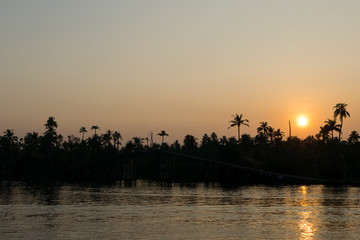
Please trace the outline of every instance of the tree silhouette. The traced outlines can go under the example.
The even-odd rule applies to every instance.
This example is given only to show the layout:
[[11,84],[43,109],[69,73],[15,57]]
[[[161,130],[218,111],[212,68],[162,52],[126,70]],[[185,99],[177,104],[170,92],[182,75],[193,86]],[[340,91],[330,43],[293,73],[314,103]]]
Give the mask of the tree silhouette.
[[268,129],[267,135],[270,139],[271,144],[273,144],[273,141],[275,133],[275,129],[273,127],[269,126]]
[[[57,135],[56,130],[58,126],[58,125],[53,116],[50,116],[44,126],[45,126],[45,131],[43,139],[42,138],[43,142],[45,148],[56,146],[57,146],[60,141],[62,141],[61,137]],[[47,149],[48,153],[50,150],[51,149]]]
[[334,119],[336,119],[339,115],[340,123],[341,123],[340,125],[339,138],[339,142],[341,139],[342,130],[343,124],[343,119],[349,117],[350,117],[349,111],[348,113],[346,109],[347,105],[348,104],[342,103],[338,103],[333,107],[334,111]]
[[179,143],[177,139],[173,144],[171,144],[170,148],[173,150],[180,151],[181,149],[180,143]]
[[309,135],[309,136],[305,138],[302,142],[303,143],[307,145],[315,145],[317,143],[317,139],[312,135]]
[[322,138],[323,141],[327,141],[329,137],[330,131],[330,129],[328,125],[323,125],[325,126],[320,127],[320,130],[318,134],[316,134],[316,136],[319,140],[320,139]]
[[56,129],[58,126],[57,122],[56,122],[54,117],[50,116],[52,117],[49,117],[45,125],[44,125],[46,129],[45,135],[46,134],[53,135],[56,130]]
[[76,145],[80,143],[80,139],[79,138],[74,136],[75,135],[69,135],[68,137],[68,141],[63,144],[67,146],[65,147],[64,148],[68,147],[71,150],[72,149],[74,145]]
[[197,140],[198,139],[191,135],[187,135],[184,137],[182,149],[186,151],[184,152],[190,152],[190,153],[196,150],[198,145]]
[[88,132],[87,131],[85,127],[81,127],[79,131],[81,134],[82,132],[82,142],[84,139],[84,133]]
[[284,135],[284,132],[279,129],[278,129],[272,134],[274,134],[275,142],[277,143],[281,142],[282,139]]
[[248,146],[253,144],[253,138],[248,134],[242,134],[241,139],[241,144]]
[[39,142],[39,137],[37,132],[32,132],[34,133],[27,133],[25,137],[24,138],[24,148],[28,150],[37,151],[39,148],[40,140]]
[[328,128],[331,132],[331,136],[333,140],[334,136],[333,138],[333,132],[336,131],[340,132],[340,125],[337,124],[335,118],[334,120],[330,119],[326,120],[328,121],[324,121],[328,127]]
[[214,143],[218,144],[219,140],[217,134],[214,132],[212,132],[210,136],[211,141]]
[[[6,151],[10,151],[18,148],[18,137],[14,135],[14,131],[9,129],[7,129],[4,133],[3,137],[0,137],[1,142],[0,143],[0,153],[2,148]],[[1,162],[1,153],[0,155],[0,164]]]
[[201,146],[205,146],[209,144],[211,141],[210,137],[206,134],[204,134],[201,141]]
[[268,123],[266,122],[260,122],[260,127],[257,128],[257,132],[260,133],[262,132],[264,136],[266,136],[269,129]]
[[219,143],[219,144],[223,146],[226,145],[227,141],[228,143],[228,140],[226,136],[224,136],[220,138]]
[[96,130],[100,129],[101,128],[97,125],[93,125],[91,128],[93,131],[94,129],[94,136],[98,136],[96,134]]
[[144,149],[143,145],[144,139],[145,138],[137,137],[133,137],[131,140],[126,143],[124,149],[123,147],[123,151],[130,153],[139,152],[143,151]]
[[116,149],[119,150],[120,140],[122,140],[122,137],[120,133],[116,131],[114,131],[112,135],[112,136],[114,143],[114,148],[116,145]]
[[359,141],[360,137],[359,133],[356,131],[352,131],[349,136],[348,141],[350,143],[355,143]]
[[165,132],[167,131],[162,130],[161,132],[156,135],[158,135],[162,137],[162,144],[164,144],[164,137],[166,136],[170,136]]
[[110,146],[111,144],[112,137],[112,133],[111,130],[107,130],[105,134],[102,135],[102,139],[104,143],[105,146]]
[[255,139],[257,141],[255,142],[262,143],[266,143],[269,136],[268,134],[270,127],[271,129],[271,127],[267,125],[269,124],[266,122],[260,122],[260,126],[257,129],[258,134]]
[[249,126],[248,122],[249,123],[248,119],[242,119],[243,115],[241,113],[240,115],[236,114],[231,116],[235,119],[229,121],[230,124],[231,122],[231,124],[228,128],[228,129],[232,127],[237,126],[238,130],[238,141],[240,141],[240,129],[241,125],[248,126],[249,128]]
[[143,148],[143,144],[145,139],[141,137],[133,137],[132,141],[135,147],[135,149],[141,149]]
[[11,145],[15,144],[16,142],[17,144],[18,138],[16,135],[15,137],[14,130],[13,130],[8,129],[4,131],[3,139],[8,143]]

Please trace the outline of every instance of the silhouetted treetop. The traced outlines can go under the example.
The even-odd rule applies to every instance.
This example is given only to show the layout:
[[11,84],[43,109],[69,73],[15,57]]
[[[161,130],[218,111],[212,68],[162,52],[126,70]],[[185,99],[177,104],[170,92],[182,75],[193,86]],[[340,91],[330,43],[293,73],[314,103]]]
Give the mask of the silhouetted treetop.
[[159,131],[161,132],[156,135],[163,137],[162,138],[162,144],[164,144],[164,138],[165,136],[169,136],[168,133],[167,134],[165,130],[161,130],[163,131]]
[[359,142],[360,136],[358,132],[356,131],[352,131],[349,136],[348,141],[349,143],[353,144]]
[[97,136],[96,131],[97,130],[101,129],[100,128],[98,125],[94,125],[90,128],[93,130],[94,130],[94,136]]
[[248,127],[251,125],[247,124],[250,122],[249,121],[248,119],[243,119],[243,115],[241,113],[240,115],[236,114],[231,116],[234,118],[228,122],[232,124],[227,128],[230,129],[232,127],[237,126],[238,130],[238,141],[240,141],[240,129],[241,125],[248,126]]
[[342,126],[336,123],[336,119],[329,119],[326,121],[323,122],[326,123],[326,127],[330,132],[331,130],[331,138],[334,139],[333,132],[335,131],[340,132],[340,127]]
[[82,132],[82,140],[84,140],[84,134],[87,132],[86,127],[81,127],[79,131],[81,134]]
[[340,123],[341,123],[340,126],[339,136],[339,140],[341,140],[341,136],[342,132],[343,122],[344,118],[350,117],[350,115],[348,111],[346,110],[347,104],[343,103],[338,103],[333,107],[334,111],[334,119],[336,119],[339,115]]

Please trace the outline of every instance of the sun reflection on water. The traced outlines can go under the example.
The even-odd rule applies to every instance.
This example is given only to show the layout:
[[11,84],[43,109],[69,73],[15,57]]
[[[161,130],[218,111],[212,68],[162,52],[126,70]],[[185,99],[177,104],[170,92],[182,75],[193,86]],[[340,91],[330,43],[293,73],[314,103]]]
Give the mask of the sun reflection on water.
[[298,191],[299,192],[303,194],[304,197],[307,193],[308,187],[306,186],[301,186]]
[[300,202],[301,210],[299,213],[300,217],[299,224],[299,239],[304,240],[309,240],[313,239],[315,231],[317,230],[314,226],[314,225],[311,221],[312,217],[313,219],[313,214],[311,210],[309,210],[309,206],[310,208],[311,206],[308,201],[307,196],[308,187],[306,186],[301,186],[297,192],[301,193],[301,198]]

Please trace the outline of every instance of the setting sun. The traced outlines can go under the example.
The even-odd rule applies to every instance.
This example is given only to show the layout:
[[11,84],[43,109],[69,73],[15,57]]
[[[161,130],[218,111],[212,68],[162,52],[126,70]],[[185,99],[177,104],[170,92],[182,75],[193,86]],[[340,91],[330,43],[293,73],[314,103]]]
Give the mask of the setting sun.
[[308,121],[307,117],[303,116],[299,116],[301,117],[298,117],[297,121],[299,126],[302,127],[304,127],[308,125]]

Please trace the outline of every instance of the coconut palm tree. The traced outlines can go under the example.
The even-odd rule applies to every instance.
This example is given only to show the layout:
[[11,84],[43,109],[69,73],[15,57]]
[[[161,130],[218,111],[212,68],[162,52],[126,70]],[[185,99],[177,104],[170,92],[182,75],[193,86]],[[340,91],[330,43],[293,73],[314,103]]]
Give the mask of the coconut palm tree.
[[281,142],[282,139],[284,135],[284,132],[279,129],[277,129],[274,133],[275,142],[277,143]]
[[8,130],[4,131],[3,139],[10,145],[11,145],[15,144],[18,140],[18,137],[14,135],[14,130],[6,129]]
[[112,135],[114,142],[114,148],[116,145],[116,149],[119,150],[120,140],[122,140],[122,137],[120,133],[116,131],[114,131]]
[[234,118],[234,119],[228,122],[232,124],[228,127],[228,129],[232,127],[237,126],[238,130],[238,141],[240,141],[240,129],[241,125],[247,126],[249,127],[249,121],[250,120],[246,119],[241,118],[244,116],[241,114],[239,115],[237,114],[231,116]]
[[133,137],[132,141],[130,142],[133,142],[134,147],[137,149],[142,149],[143,147],[144,138],[140,137]]
[[269,129],[268,123],[266,122],[260,122],[260,127],[257,128],[257,132],[260,133],[262,132],[264,137],[265,136],[266,136]]
[[352,131],[349,136],[348,141],[350,143],[355,143],[359,141],[360,137],[359,133],[356,131]]
[[170,136],[165,132],[167,131],[162,130],[161,132],[156,135],[158,135],[162,137],[162,144],[164,144],[164,137],[166,136]]
[[273,144],[273,140],[275,133],[275,129],[273,127],[269,126],[268,129],[267,135],[270,139],[271,144]]
[[4,133],[3,137],[0,137],[0,150],[10,153],[11,162],[12,161],[14,161],[14,157],[15,157],[13,150],[14,151],[19,149],[18,141],[18,137],[15,136],[13,130],[7,129]]
[[325,126],[320,127],[320,130],[318,134],[316,134],[316,136],[319,140],[321,137],[324,141],[328,140],[330,131],[330,127],[329,129],[328,125],[323,125]]
[[81,134],[82,132],[82,142],[84,139],[84,133],[88,132],[87,131],[85,127],[81,127],[79,131]]
[[104,145],[109,146],[111,145],[112,136],[112,132],[111,130],[107,130],[105,133],[105,134],[102,135],[102,139],[104,143]]
[[100,129],[100,127],[98,125],[94,125],[90,128],[95,131],[94,136],[96,136],[96,130]]
[[333,107],[334,111],[334,119],[336,119],[339,115],[340,123],[341,123],[340,126],[339,137],[339,141],[341,140],[341,136],[342,132],[343,122],[344,118],[350,117],[350,115],[348,111],[346,110],[347,104],[343,103],[338,103]]
[[323,122],[328,126],[328,128],[331,132],[331,136],[333,140],[334,136],[333,138],[333,132],[336,131],[338,131],[339,133],[340,129],[340,125],[336,123],[336,119],[332,120],[333,119],[327,119],[329,120]]

